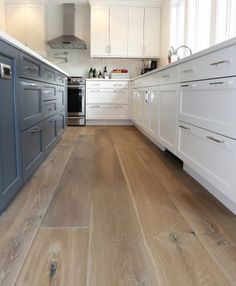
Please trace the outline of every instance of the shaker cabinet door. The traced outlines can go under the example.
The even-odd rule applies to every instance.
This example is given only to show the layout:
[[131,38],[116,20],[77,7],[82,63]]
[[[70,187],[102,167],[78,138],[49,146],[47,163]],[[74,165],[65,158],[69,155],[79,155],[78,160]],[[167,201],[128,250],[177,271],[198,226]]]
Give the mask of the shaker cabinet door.
[[21,155],[20,148],[20,139],[19,130],[18,105],[15,86],[16,82],[15,73],[15,62],[18,56],[18,52],[14,49],[7,47],[7,50],[4,44],[0,43],[0,51],[11,54],[7,57],[0,55],[0,63],[7,65],[12,71],[12,79],[0,78],[0,88],[1,92],[0,101],[0,213],[2,212],[19,189],[22,184],[20,162]]
[[128,8],[126,7],[111,7],[110,10],[110,52],[112,56],[117,57],[126,57],[127,55],[127,46],[128,16]]
[[102,7],[92,6],[91,9],[91,56],[108,56],[109,54],[109,7]]

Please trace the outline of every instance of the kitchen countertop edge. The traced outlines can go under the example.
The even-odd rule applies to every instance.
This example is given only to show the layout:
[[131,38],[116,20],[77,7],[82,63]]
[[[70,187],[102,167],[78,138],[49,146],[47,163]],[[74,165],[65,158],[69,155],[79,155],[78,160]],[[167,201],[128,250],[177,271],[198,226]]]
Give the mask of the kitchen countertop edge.
[[57,66],[35,52],[9,35],[7,33],[0,31],[0,40],[1,40],[14,47],[21,51],[26,53],[34,57],[42,62],[55,69],[63,74],[67,76],[69,76],[68,74]]

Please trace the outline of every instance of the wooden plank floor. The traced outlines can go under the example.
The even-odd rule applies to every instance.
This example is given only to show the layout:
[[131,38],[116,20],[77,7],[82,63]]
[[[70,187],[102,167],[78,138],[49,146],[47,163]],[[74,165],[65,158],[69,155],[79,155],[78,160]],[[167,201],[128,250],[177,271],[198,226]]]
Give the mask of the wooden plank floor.
[[168,152],[162,152],[156,147],[134,127],[101,127],[67,128],[60,143],[23,189],[0,219],[0,286],[119,286],[218,285],[236,285],[236,216],[231,213],[182,170],[182,163]]

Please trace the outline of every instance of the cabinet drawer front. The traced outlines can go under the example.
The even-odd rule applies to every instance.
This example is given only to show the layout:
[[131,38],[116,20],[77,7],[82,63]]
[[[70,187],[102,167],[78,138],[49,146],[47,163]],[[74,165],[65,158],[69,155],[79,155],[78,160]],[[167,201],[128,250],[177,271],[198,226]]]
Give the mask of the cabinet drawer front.
[[211,53],[190,61],[180,65],[180,81],[189,81],[201,79],[207,79],[221,77],[231,76],[235,76],[236,74],[235,66],[236,62],[236,57],[235,52],[236,46],[234,45]]
[[53,117],[46,120],[42,123],[42,135],[43,149],[46,150],[50,148],[56,140],[57,133],[56,130],[56,123],[57,117]]
[[56,73],[55,75],[56,83],[62,85],[64,85],[65,81],[65,77],[61,74],[60,73]]
[[45,85],[44,84],[43,95],[43,100],[45,101],[49,100],[53,100],[57,99],[56,87],[55,86]]
[[228,197],[236,202],[235,168],[236,168],[236,141],[202,129],[180,122],[179,125],[179,138],[178,151],[183,160],[200,175]]
[[42,130],[41,125],[37,125],[33,127],[28,129],[22,133],[22,148],[23,166],[23,170],[24,180],[26,180],[30,177],[40,164],[43,158],[43,153],[42,134]]
[[179,116],[180,120],[197,126],[229,137],[236,138],[236,114],[235,110],[236,102],[236,77],[228,78],[189,83],[181,85],[180,100],[180,112]]
[[116,89],[88,89],[87,92],[86,97],[87,95],[87,103],[119,103],[128,104],[128,90]]
[[21,128],[24,129],[37,123],[42,119],[43,115],[43,88],[42,84],[38,82],[34,82],[26,80],[24,80],[20,82],[20,95],[21,117]]
[[57,114],[56,121],[56,129],[57,135],[61,135],[61,134],[63,131],[65,127],[65,113],[59,113],[61,114]]
[[57,96],[57,109],[58,111],[61,110],[65,109],[65,88],[59,87],[57,87],[57,92],[56,90]]
[[57,112],[57,102],[55,101],[47,101],[43,103],[43,112],[44,118],[45,118],[49,117]]
[[159,84],[164,85],[166,84],[177,83],[179,82],[179,67],[177,66],[175,67],[174,67],[164,70],[159,73],[159,81],[158,79]]
[[41,75],[41,64],[35,59],[23,53],[21,53],[20,56],[20,76],[23,77],[35,79],[40,79]]
[[116,105],[112,105],[106,104],[108,105],[87,105],[86,109],[87,113],[87,119],[128,119],[128,106],[126,105],[122,105],[118,104]]
[[86,87],[89,88],[93,88],[91,89],[98,88],[103,88],[120,89],[118,88],[128,89],[128,85],[129,85],[128,81],[87,81],[86,83]]
[[52,69],[46,66],[43,66],[42,71],[42,76],[43,80],[47,81],[48,82],[56,83],[56,72]]

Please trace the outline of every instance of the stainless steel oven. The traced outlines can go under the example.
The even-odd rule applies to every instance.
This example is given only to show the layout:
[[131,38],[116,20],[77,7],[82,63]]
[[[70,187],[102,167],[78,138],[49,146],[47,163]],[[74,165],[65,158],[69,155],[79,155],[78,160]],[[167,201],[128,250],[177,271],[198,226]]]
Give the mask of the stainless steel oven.
[[85,115],[85,97],[86,93],[85,84],[85,79],[78,77],[69,77],[68,80],[68,125],[73,126],[81,126],[85,125],[86,120]]

